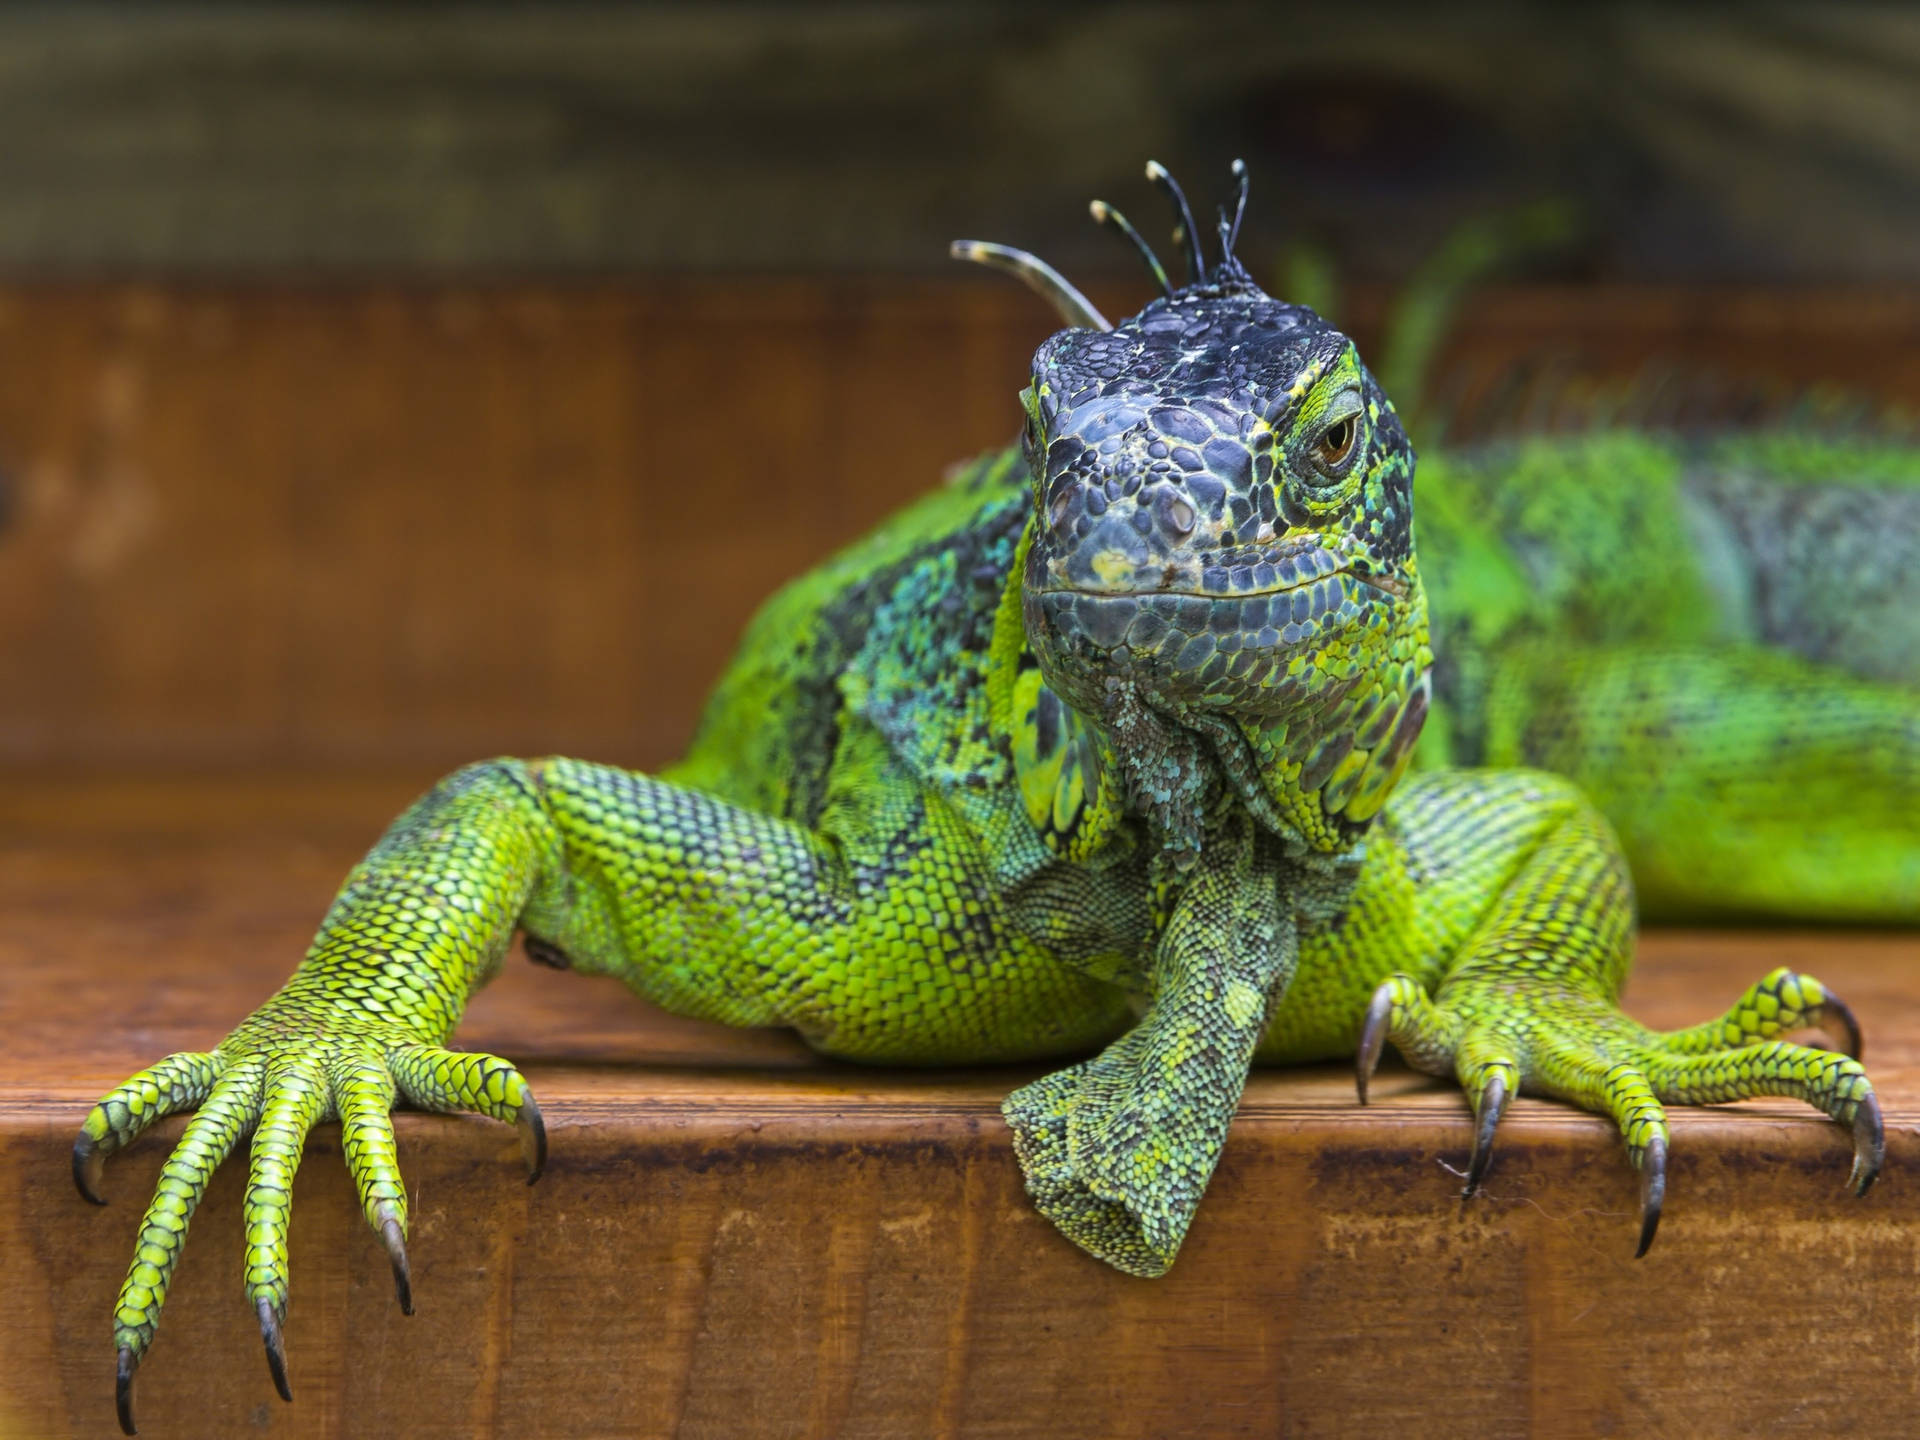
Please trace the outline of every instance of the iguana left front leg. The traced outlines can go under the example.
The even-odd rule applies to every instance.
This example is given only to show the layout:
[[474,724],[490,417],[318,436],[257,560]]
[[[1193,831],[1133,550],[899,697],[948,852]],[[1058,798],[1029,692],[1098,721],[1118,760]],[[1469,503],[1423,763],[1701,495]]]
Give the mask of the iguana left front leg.
[[1263,1030],[1294,971],[1299,946],[1277,841],[1256,835],[1243,814],[1231,833],[1211,838],[1163,929],[1151,958],[1149,1006],[1138,1024],[1096,1057],[1014,1091],[1002,1105],[1035,1205],[1078,1245],[1128,1273],[1155,1277],[1170,1267],[1212,1173]]
[[[1753,986],[1723,1019],[1668,1034],[1646,1030],[1617,1007],[1633,944],[1633,898],[1624,862],[1604,818],[1565,780],[1541,772],[1450,772],[1417,776],[1389,804],[1337,925],[1296,918],[1303,876],[1266,840],[1211,836],[1155,947],[1146,984],[1153,998],[1138,1025],[1097,1057],[1017,1090],[1003,1105],[1035,1204],[1075,1243],[1130,1274],[1160,1275],[1172,1262],[1219,1155],[1251,1063],[1357,1055],[1361,1096],[1388,1040],[1418,1069],[1458,1078],[1476,1114],[1476,1135],[1466,1189],[1476,1190],[1490,1162],[1493,1135],[1510,1098],[1521,1091],[1555,1096],[1616,1119],[1644,1183],[1640,1253],[1652,1242],[1664,1195],[1667,1134],[1661,1103],[1702,1104],[1766,1094],[1799,1096],[1854,1129],[1854,1188],[1862,1194],[1880,1170],[1883,1145],[1879,1104],[1858,1058],[1859,1030],[1847,1008],[1814,978],[1778,970]],[[1825,1025],[1843,1032],[1852,1056],[1787,1043],[1786,1033]]]

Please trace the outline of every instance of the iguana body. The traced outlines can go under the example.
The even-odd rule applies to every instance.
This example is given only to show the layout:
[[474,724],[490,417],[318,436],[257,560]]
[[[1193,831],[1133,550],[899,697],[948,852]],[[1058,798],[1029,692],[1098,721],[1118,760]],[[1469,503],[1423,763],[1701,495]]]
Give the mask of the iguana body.
[[1643,1250],[1660,1211],[1666,1139],[1661,1103],[1797,1094],[1854,1129],[1859,1189],[1880,1165],[1879,1106],[1857,1060],[1776,1038],[1798,1027],[1851,1019],[1814,979],[1776,971],[1721,1020],[1673,1035],[1646,1031],[1616,1008],[1634,931],[1628,874],[1605,823],[1569,783],[1538,772],[1435,771],[1402,781],[1430,695],[1426,606],[1412,542],[1412,453],[1391,408],[1345,338],[1305,310],[1272,302],[1238,266],[1223,222],[1223,257],[1119,327],[1062,330],[1035,355],[1023,449],[988,459],[773,599],[753,624],[684,764],[657,778],[571,760],[492,761],[458,772],[404,815],[349,878],[293,979],[212,1053],[169,1057],[102,1100],[75,1147],[75,1177],[91,1197],[103,1157],[162,1114],[198,1107],[165,1169],[115,1316],[122,1423],[194,1207],[214,1169],[251,1129],[246,1287],[283,1395],[288,1195],[307,1129],[336,1116],[368,1219],[387,1244],[405,1307],[407,1206],[387,1111],[397,1099],[517,1122],[537,1173],[544,1133],[526,1085],[508,1061],[441,1048],[520,927],[538,960],[618,977],[666,1008],[736,1024],[792,1026],[825,1052],[871,1062],[942,1063],[1092,1055],[1011,1095],[1004,1109],[1034,1202],[1074,1242],[1125,1271],[1154,1276],[1171,1263],[1213,1168],[1251,1063],[1360,1053],[1362,1082],[1388,1039],[1419,1067],[1459,1078],[1479,1117],[1471,1190],[1508,1097],[1524,1088],[1613,1115],[1643,1176]]
[[1524,440],[1422,457],[1420,548],[1434,615],[1436,713],[1421,744],[1430,763],[1542,766],[1574,778],[1619,832],[1648,913],[1759,912],[1816,919],[1914,923],[1920,914],[1920,555],[1920,450],[1904,441],[1774,427],[1749,433],[1687,437],[1617,430]]

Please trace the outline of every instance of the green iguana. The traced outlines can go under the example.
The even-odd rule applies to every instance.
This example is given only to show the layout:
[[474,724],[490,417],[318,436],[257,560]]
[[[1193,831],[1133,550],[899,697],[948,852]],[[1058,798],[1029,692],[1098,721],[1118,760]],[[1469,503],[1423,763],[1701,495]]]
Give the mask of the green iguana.
[[1617,1008],[1635,931],[1628,869],[1604,819],[1568,780],[1536,771],[1406,771],[1431,702],[1426,594],[1413,547],[1413,451],[1391,405],[1342,333],[1257,288],[1234,254],[1247,188],[1238,164],[1238,203],[1210,260],[1177,185],[1149,166],[1176,206],[1190,279],[1167,292],[1115,327],[1033,256],[961,242],[1052,295],[1071,321],[1034,355],[1021,444],[985,459],[767,602],[711,701],[689,756],[659,778],[569,759],[485,761],[451,775],[402,816],[350,875],[293,978],[210,1053],[170,1055],[100,1100],[74,1148],[75,1181],[96,1201],[103,1160],[163,1115],[195,1110],[165,1166],[114,1314],[119,1420],[133,1433],[132,1393],[194,1210],[213,1172],[250,1133],[245,1287],[282,1397],[290,1187],[310,1127],[335,1117],[368,1222],[389,1251],[401,1308],[410,1310],[406,1195],[388,1111],[394,1104],[480,1112],[517,1125],[535,1177],[546,1145],[534,1097],[508,1060],[444,1049],[471,994],[497,970],[517,928],[536,961],[620,978],[666,1009],[740,1025],[788,1025],[831,1055],[898,1065],[1071,1058],[1003,1106],[1033,1202],[1076,1244],[1123,1271],[1153,1277],[1171,1265],[1213,1169],[1251,1064],[1357,1055],[1360,1092],[1387,1042],[1423,1071],[1457,1077],[1478,1117],[1466,1191],[1479,1186],[1503,1110],[1514,1093],[1553,1095],[1614,1118],[1642,1180],[1641,1253],[1653,1240],[1665,1190],[1665,1104],[1796,1095],[1853,1129],[1855,1190],[1872,1184],[1884,1151],[1878,1101],[1858,1060],[1781,1038],[1823,1024],[1860,1040],[1847,1008],[1812,977],[1777,970],[1718,1019],[1675,1033],[1648,1031]]

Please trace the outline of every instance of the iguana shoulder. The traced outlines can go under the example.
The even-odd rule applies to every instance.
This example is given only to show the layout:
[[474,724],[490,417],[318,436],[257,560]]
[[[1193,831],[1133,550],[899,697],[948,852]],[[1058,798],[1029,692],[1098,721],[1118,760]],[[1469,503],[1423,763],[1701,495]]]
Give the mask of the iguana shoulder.
[[1031,503],[1018,449],[989,452],[955,471],[947,483],[896,513],[867,535],[775,593],[755,615],[705,709],[690,753],[666,778],[812,826],[824,808],[849,726],[874,726],[910,774],[937,783],[965,770],[992,771],[1004,762],[979,734],[985,721],[984,670],[995,618]]

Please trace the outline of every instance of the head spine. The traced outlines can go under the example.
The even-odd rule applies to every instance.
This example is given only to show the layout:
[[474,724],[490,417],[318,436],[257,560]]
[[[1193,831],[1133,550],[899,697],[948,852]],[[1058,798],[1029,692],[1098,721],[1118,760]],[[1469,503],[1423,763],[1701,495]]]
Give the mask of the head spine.
[[1206,284],[1207,272],[1202,248],[1189,204],[1182,189],[1166,168],[1156,161],[1150,159],[1145,166],[1145,178],[1161,187],[1169,196],[1174,206],[1178,223],[1174,232],[1174,243],[1183,250],[1188,260],[1191,284]]
[[1166,295],[1172,296],[1175,289],[1163,265],[1148,243],[1121,213],[1101,200],[1090,201],[1089,211],[1096,222],[1116,229],[1132,244]]
[[1225,228],[1223,232],[1223,262],[1236,263],[1235,249],[1248,202],[1250,187],[1250,178],[1247,167],[1242,159],[1236,158],[1231,165],[1231,173],[1237,185],[1237,198],[1230,228]]
[[1016,277],[1048,301],[1069,327],[1108,331],[1114,327],[1095,306],[1054,268],[1029,252],[990,242],[956,239],[950,245],[950,255],[955,258],[985,265]]
[[[1210,280],[1204,252],[1185,193],[1160,162],[1148,160],[1145,175],[1169,196],[1177,216],[1173,239],[1188,260],[1188,285],[1176,288],[1153,248],[1121,212],[1101,200],[1090,201],[1089,210],[1095,222],[1115,230],[1130,243],[1168,299],[1175,299],[1182,289],[1207,286]],[[1069,327],[1107,331],[1115,328],[1084,295],[1047,263],[1025,250],[982,241],[956,240],[950,244],[950,255],[1013,274],[1048,301]],[[1250,182],[1245,161],[1235,158],[1230,169],[1238,190],[1231,219],[1224,204],[1217,211],[1221,253],[1211,283],[1226,290],[1254,287],[1252,280],[1234,254],[1248,202]]]

